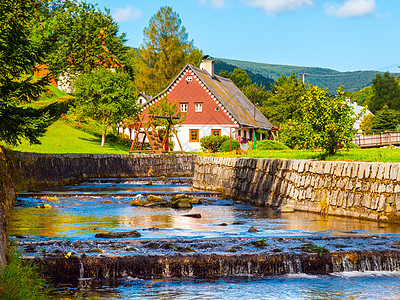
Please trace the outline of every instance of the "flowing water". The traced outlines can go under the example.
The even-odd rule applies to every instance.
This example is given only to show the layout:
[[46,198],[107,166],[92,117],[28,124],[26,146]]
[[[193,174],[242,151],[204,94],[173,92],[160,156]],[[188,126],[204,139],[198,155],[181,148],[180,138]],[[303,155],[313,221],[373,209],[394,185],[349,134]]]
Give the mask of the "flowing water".
[[[188,245],[197,254],[255,253],[270,251],[277,253],[301,253],[304,243],[311,242],[330,251],[386,250],[398,248],[400,226],[338,217],[326,217],[316,214],[300,212],[281,214],[271,209],[223,199],[218,194],[191,190],[190,178],[133,178],[127,179],[109,178],[90,180],[79,185],[60,187],[45,191],[21,193],[9,224],[9,233],[28,255],[39,256],[49,254],[70,252],[77,255],[122,255],[173,254]],[[212,279],[183,278],[179,279],[169,278],[150,280],[126,277],[111,281],[82,280],[74,283],[58,286],[59,293],[54,298],[63,296],[80,299],[95,297],[107,299],[238,299],[400,299],[400,278],[397,261],[389,268],[380,267],[373,259],[366,262],[361,272],[345,266],[346,260],[340,262],[340,269],[350,272],[333,272],[328,275],[304,275],[296,262],[286,266],[289,274],[281,276],[240,276]],[[176,193],[188,193],[201,200],[201,204],[194,205],[192,209],[177,209],[166,207],[135,207],[130,205],[130,201],[137,198],[145,199],[149,194],[160,195],[167,199]],[[136,238],[106,239],[96,238],[96,234],[130,232],[134,230],[142,235]],[[85,271],[81,262],[79,271],[82,279]],[[201,218],[188,217],[187,214],[200,214]],[[253,242],[261,242],[263,247],[255,247]],[[258,232],[248,232],[252,225]]]

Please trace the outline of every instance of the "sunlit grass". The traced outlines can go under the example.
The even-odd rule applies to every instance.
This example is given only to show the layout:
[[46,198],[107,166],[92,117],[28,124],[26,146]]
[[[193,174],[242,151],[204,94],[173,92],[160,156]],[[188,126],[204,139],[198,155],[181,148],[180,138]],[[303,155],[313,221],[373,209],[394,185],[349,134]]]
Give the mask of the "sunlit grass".
[[57,154],[64,153],[99,154],[129,154],[129,147],[114,143],[108,142],[106,141],[105,147],[100,147],[101,137],[90,134],[74,128],[70,126],[61,120],[59,120],[49,126],[45,135],[40,139],[43,144],[37,145],[31,145],[25,140],[19,147],[11,147],[12,150],[25,152],[48,153],[53,153]]
[[242,157],[265,158],[303,159],[327,160],[344,161],[359,161],[382,162],[400,162],[400,149],[388,148],[374,148],[372,149],[358,149],[342,150],[334,155],[325,155],[320,151],[294,150],[265,150],[261,151],[257,150],[250,150],[245,154],[237,155],[236,152],[218,153],[198,153],[203,156],[234,157]]

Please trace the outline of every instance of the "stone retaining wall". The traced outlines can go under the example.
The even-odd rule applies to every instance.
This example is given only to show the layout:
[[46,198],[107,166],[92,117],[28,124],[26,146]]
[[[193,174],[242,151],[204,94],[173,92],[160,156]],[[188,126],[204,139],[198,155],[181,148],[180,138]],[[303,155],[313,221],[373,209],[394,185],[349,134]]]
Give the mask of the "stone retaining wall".
[[147,176],[192,176],[193,172],[196,155],[183,155],[179,154],[175,155],[111,155],[79,154],[42,154],[34,153],[14,152],[15,161],[23,177],[28,180],[28,186],[55,185],[66,183],[70,181],[79,180],[84,178],[103,177],[124,177]]
[[324,161],[302,160],[240,158],[209,157],[198,157],[193,178],[193,187],[203,189],[220,191],[231,197],[245,199],[257,204],[275,207],[284,211],[297,210],[382,221],[400,223],[400,164],[396,163]]

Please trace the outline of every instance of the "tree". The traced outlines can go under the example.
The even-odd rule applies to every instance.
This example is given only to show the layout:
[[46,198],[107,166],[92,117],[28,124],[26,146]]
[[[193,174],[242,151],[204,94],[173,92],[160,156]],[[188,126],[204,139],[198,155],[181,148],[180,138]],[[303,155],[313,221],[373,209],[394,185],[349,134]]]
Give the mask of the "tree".
[[369,87],[362,88],[361,90],[354,92],[351,96],[352,100],[357,102],[358,105],[363,106],[367,105],[369,102],[373,94],[373,91],[371,86],[367,86]]
[[261,112],[274,124],[284,124],[291,120],[302,120],[301,99],[305,94],[307,89],[300,79],[296,77],[295,72],[288,77],[283,75],[271,86],[271,90],[268,93],[265,101],[261,103]]
[[1,67],[0,76],[0,139],[8,144],[15,145],[20,143],[22,138],[27,138],[30,143],[40,143],[38,138],[44,134],[51,119],[48,109],[35,109],[29,106],[29,103],[37,99],[44,90],[48,83],[48,77],[37,80],[32,77],[35,64],[42,62],[44,49],[42,44],[34,42],[32,38],[32,33],[30,24],[33,22],[33,17],[38,10],[42,9],[41,2],[34,0],[27,0],[23,1],[13,0],[3,0],[0,6],[0,63]]
[[360,125],[360,129],[361,129],[363,133],[372,133],[373,131],[372,126],[373,128],[373,122],[374,116],[372,113],[368,113],[370,114],[365,115],[361,121]]
[[378,111],[382,109],[386,103],[389,109],[400,110],[400,87],[395,77],[387,72],[382,75],[378,73],[373,81],[372,88],[373,94],[367,103],[369,110],[374,114]]
[[189,41],[187,33],[178,14],[173,11],[171,7],[161,7],[159,11],[150,19],[149,26],[144,29],[144,45],[140,48],[137,63],[137,73],[135,77],[135,84],[140,91],[144,91],[148,94],[155,94],[163,90],[174,77],[179,73],[186,63],[190,63],[194,65],[198,65],[203,55],[201,51],[197,49],[193,46],[193,41]]
[[349,143],[355,134],[353,113],[352,109],[345,100],[343,91],[339,89],[335,97],[329,97],[326,91],[314,86],[309,86],[305,94],[301,99],[302,104],[303,123],[305,124],[304,133],[312,145],[316,148],[323,148],[327,154],[335,154],[340,147]]
[[[149,107],[148,113],[153,115],[160,116],[168,116],[178,117],[178,119],[173,119],[172,122],[173,126],[178,125],[178,126],[184,122],[186,118],[186,113],[182,113],[176,101],[170,102],[167,97],[160,100],[155,104]],[[164,119],[155,119],[153,124],[157,127],[161,127],[162,131],[166,129],[168,125],[168,121]]]
[[399,123],[400,123],[400,112],[392,109],[389,109],[387,105],[385,105],[382,109],[377,112],[372,121],[372,129],[371,127],[372,132],[394,131]]
[[118,57],[123,54],[126,49],[124,45],[125,41],[125,34],[119,35],[117,23],[113,19],[109,10],[102,11],[97,9],[95,5],[84,2],[67,1],[61,3],[64,4],[53,7],[49,5],[48,14],[49,21],[43,21],[42,30],[37,30],[38,34],[42,33],[48,44],[49,49],[51,50],[46,60],[52,73],[56,76],[66,73],[72,76],[103,66],[111,68],[115,66]]
[[84,116],[89,117],[98,122],[102,127],[103,132],[102,137],[101,146],[104,146],[106,133],[108,128],[127,118],[131,117],[138,112],[138,108],[136,104],[136,96],[133,92],[132,84],[129,80],[128,74],[121,72],[116,72],[103,68],[99,68],[86,73],[81,74],[76,80],[73,85],[75,89],[76,101],[76,108],[79,113]]

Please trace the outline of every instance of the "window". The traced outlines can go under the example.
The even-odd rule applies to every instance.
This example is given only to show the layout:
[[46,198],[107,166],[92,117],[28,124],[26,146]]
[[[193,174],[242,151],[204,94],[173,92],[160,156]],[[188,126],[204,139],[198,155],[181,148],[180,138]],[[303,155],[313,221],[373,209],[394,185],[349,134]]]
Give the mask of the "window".
[[199,130],[197,129],[190,129],[189,132],[189,142],[199,142]]
[[188,76],[187,76],[186,80],[187,82],[191,82],[192,80],[192,76],[190,75]]
[[215,111],[219,111],[219,107],[215,107]]
[[212,129],[211,131],[211,135],[220,136],[221,136],[221,129]]
[[187,110],[188,104],[186,103],[180,103],[180,111],[183,112],[187,112]]
[[195,112],[202,112],[202,104],[204,103],[195,103]]

